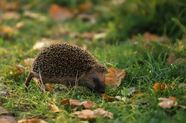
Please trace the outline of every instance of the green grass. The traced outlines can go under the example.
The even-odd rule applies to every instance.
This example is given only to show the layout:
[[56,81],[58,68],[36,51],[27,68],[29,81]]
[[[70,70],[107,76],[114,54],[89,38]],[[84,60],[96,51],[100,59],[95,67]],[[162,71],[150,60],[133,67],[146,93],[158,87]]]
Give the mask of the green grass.
[[[48,18],[43,22],[36,19],[29,19],[25,17],[22,17],[15,21],[3,21],[0,25],[0,27],[10,25],[14,26],[17,22],[23,21],[24,25],[22,29],[17,29],[18,34],[14,35],[7,39],[7,38],[1,35],[0,40],[0,83],[2,87],[0,85],[0,106],[9,111],[15,118],[17,120],[28,118],[38,117],[43,119],[48,122],[53,122],[60,123],[61,121],[72,122],[84,121],[76,117],[72,117],[70,114],[72,113],[74,108],[65,105],[60,105],[61,100],[68,99],[76,99],[80,101],[84,101],[89,99],[98,104],[96,108],[100,107],[114,114],[114,119],[109,119],[101,117],[96,118],[95,123],[121,123],[125,122],[130,123],[167,123],[184,122],[186,113],[184,108],[174,107],[170,109],[163,109],[158,106],[158,98],[172,96],[176,97],[179,104],[186,105],[186,88],[182,88],[178,86],[174,88],[168,88],[163,92],[155,92],[153,88],[154,83],[159,82],[165,82],[168,86],[175,82],[176,86],[180,83],[186,83],[186,78],[185,61],[181,61],[170,65],[166,63],[170,54],[174,53],[177,58],[186,58],[186,39],[178,40],[176,44],[163,44],[155,41],[151,41],[147,43],[142,40],[140,35],[137,42],[128,41],[114,45],[110,45],[107,41],[107,39],[96,40],[90,41],[86,39],[79,39],[74,37],[70,37],[71,34],[63,35],[58,31],[58,27],[62,27],[70,33],[91,31],[100,32],[105,25],[100,26],[98,22],[95,26],[87,22],[85,23],[79,20],[76,20],[59,23],[55,23]],[[105,64],[108,68],[113,67],[119,69],[126,69],[127,73],[126,77],[122,80],[122,84],[118,87],[107,87],[105,93],[111,96],[121,96],[126,98],[126,102],[120,101],[109,102],[103,99],[100,95],[95,94],[87,89],[80,87],[71,89],[60,85],[52,85],[61,90],[49,91],[44,94],[34,81],[32,81],[29,87],[29,92],[25,92],[23,84],[30,69],[26,68],[24,74],[16,75],[10,73],[16,70],[16,64],[20,64],[25,67],[24,59],[29,58],[33,58],[40,51],[35,51],[32,49],[33,45],[43,37],[57,39],[63,39],[65,42],[77,44],[81,46],[86,45],[88,49],[101,63]],[[130,87],[136,87],[136,92],[144,95],[136,98],[134,94],[129,96],[127,95]],[[61,112],[55,113],[48,107],[48,103],[55,104],[60,108]],[[145,88],[145,92],[140,92],[141,88]],[[8,93],[3,95],[4,91]],[[147,47],[143,47],[145,43]],[[124,90],[124,94],[120,92]]]

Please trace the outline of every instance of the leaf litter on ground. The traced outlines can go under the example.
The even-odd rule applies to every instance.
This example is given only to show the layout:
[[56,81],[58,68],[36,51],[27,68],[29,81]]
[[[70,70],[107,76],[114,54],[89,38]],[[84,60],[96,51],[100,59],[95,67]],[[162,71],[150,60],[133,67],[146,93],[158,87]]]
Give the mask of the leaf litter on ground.
[[88,109],[80,111],[75,111],[77,112],[72,113],[72,115],[76,116],[82,119],[88,120],[92,121],[90,120],[95,120],[97,117],[102,116],[106,118],[114,119],[113,118],[113,113],[103,110],[105,109],[99,108],[97,109],[96,109],[92,111],[93,110],[88,110]]
[[81,106],[85,108],[86,109],[94,108],[97,104],[93,102],[90,100],[85,101],[81,102],[77,100],[71,99],[65,99],[67,100],[63,100],[59,103],[62,105],[69,104],[67,105],[72,106],[81,107]]

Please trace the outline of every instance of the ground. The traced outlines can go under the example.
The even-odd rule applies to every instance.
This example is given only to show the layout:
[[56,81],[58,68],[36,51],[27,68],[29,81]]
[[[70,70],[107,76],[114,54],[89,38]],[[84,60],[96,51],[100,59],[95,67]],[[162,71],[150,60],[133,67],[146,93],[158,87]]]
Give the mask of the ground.
[[[75,111],[82,111],[83,107],[78,108],[60,104],[61,100],[71,99],[75,99],[79,101],[83,101],[90,100],[98,105],[91,110],[100,108],[113,113],[113,119],[105,118],[102,116],[97,116],[92,122],[100,123],[101,122],[120,123],[124,122],[131,123],[168,123],[183,122],[186,120],[185,116],[186,94],[185,76],[186,72],[185,67],[186,59],[186,40],[183,34],[175,40],[167,36],[162,36],[148,32],[148,31],[130,36],[126,39],[122,38],[122,32],[118,33],[119,37],[114,34],[116,28],[114,24],[115,22],[113,18],[108,16],[108,10],[104,8],[105,4],[101,3],[94,3],[97,9],[86,10],[87,8],[80,7],[69,9],[66,5],[64,10],[56,10],[56,5],[52,3],[44,3],[49,6],[40,9],[33,7],[38,2],[24,3],[22,0],[21,4],[12,3],[16,8],[5,8],[2,10],[0,21],[0,107],[9,112],[4,114],[0,112],[0,116],[11,116],[17,121],[25,119],[33,119],[37,118],[46,122],[89,122],[88,119],[82,119],[71,115]],[[113,102],[108,100],[99,95],[94,93],[83,87],[68,88],[61,85],[45,85],[49,89],[44,93],[33,80],[26,93],[23,85],[30,70],[30,63],[24,62],[30,58],[34,58],[41,49],[37,43],[46,45],[57,42],[66,42],[71,44],[75,44],[89,51],[100,62],[110,68],[114,68],[118,70],[126,70],[126,75],[122,80],[121,84],[117,87],[107,85],[105,94],[114,97],[119,96],[126,99],[124,100],[115,99]],[[158,104],[162,101],[158,98],[168,98],[178,105],[172,104],[170,108],[164,108]],[[59,112],[54,112],[48,104],[56,105],[59,109]],[[60,11],[64,16],[60,15],[55,15],[56,11]],[[75,14],[70,10],[77,9],[78,13]],[[88,3],[79,4],[92,7]],[[184,26],[178,29],[184,32]],[[3,6],[9,5],[4,3]],[[62,6],[60,3],[58,6]]]

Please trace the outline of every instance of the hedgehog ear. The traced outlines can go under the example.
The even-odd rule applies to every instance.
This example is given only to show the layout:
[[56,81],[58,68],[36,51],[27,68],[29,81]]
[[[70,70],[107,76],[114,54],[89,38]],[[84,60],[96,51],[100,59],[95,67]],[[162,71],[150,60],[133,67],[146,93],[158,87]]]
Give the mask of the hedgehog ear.
[[93,67],[92,66],[88,66],[86,69],[86,73],[89,73],[91,71]]

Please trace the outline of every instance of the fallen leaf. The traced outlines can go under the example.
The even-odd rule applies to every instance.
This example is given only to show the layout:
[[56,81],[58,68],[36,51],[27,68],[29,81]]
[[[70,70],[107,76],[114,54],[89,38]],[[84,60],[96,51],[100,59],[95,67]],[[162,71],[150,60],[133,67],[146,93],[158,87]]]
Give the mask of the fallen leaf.
[[168,86],[164,83],[155,83],[153,87],[155,91],[155,92],[164,91],[167,87]]
[[113,114],[110,112],[104,110],[100,108],[96,109],[94,111],[86,109],[87,110],[77,111],[71,114],[79,117],[79,118],[91,121],[96,119],[96,117],[100,116],[104,116],[102,117],[113,119]]
[[12,72],[9,73],[15,75],[19,75],[23,73],[24,73],[25,69],[22,65],[18,64],[14,67],[16,67],[16,70]]
[[39,13],[35,13],[30,11],[25,11],[23,14],[24,16],[32,19],[36,19],[40,21],[46,21],[47,19],[45,16]]
[[175,101],[176,101],[176,97],[170,96],[169,99]]
[[71,99],[69,101],[69,105],[72,106],[79,106],[77,107],[82,106],[82,103],[77,100]]
[[82,11],[83,12],[87,12],[89,9],[90,11],[90,9],[93,5],[91,1],[90,0],[86,0],[85,3],[83,3],[78,6],[78,10]]
[[175,83],[171,83],[171,88],[173,88],[177,85]]
[[1,36],[6,39],[10,39],[14,36],[18,34],[18,31],[15,29],[11,27],[7,26],[4,26],[0,27],[0,36]]
[[62,105],[69,104],[69,99],[65,99],[67,100],[63,100],[59,103]]
[[[174,97],[174,100],[173,97],[169,97],[169,98],[159,98],[158,100],[161,100],[162,102],[159,103],[159,104],[158,104],[160,107],[162,107],[162,108],[171,108],[171,107],[176,106],[179,104],[175,101],[175,97]],[[173,100],[172,100],[173,99]]]
[[87,109],[86,110],[78,111],[77,111],[73,113],[72,114],[79,117],[79,118],[84,119],[91,121],[96,119],[96,117],[94,113],[95,112]]
[[86,109],[88,109],[93,108],[97,105],[90,100],[86,100],[88,101],[83,101],[82,104],[84,107]]
[[139,97],[143,95],[138,93],[134,95],[137,97]]
[[48,123],[47,122],[41,119],[37,118],[33,118],[31,119],[23,119],[18,121],[18,123],[42,123],[40,122],[44,123]]
[[103,115],[101,116],[106,117],[112,119],[113,119],[113,114],[110,112],[106,111],[101,108],[97,108],[99,109],[94,110],[94,113],[98,115]]
[[68,100],[64,100],[59,103],[62,105],[67,104],[71,106],[75,106],[78,107],[82,106],[87,109],[92,108],[96,106],[97,105],[90,100],[85,101],[81,102],[77,100],[71,99],[66,99]]
[[115,98],[106,94],[102,94],[102,97],[108,101],[111,102],[115,100]]
[[84,39],[93,40],[94,34],[93,32],[88,32],[81,34],[77,34],[76,37],[79,38]]
[[9,11],[11,12],[6,12],[1,15],[1,18],[5,20],[8,20],[15,19],[15,20],[20,18],[20,14],[19,14],[16,12]]
[[51,44],[60,43],[63,41],[59,40],[55,40],[44,38],[43,37],[40,41],[36,42],[36,43],[33,47],[34,50],[41,50],[42,48],[50,46]]
[[145,32],[143,36],[144,41],[148,42],[148,41],[152,40],[156,40],[157,42],[158,36],[157,35],[149,33],[150,32]]
[[25,23],[21,21],[22,22],[18,22],[15,27],[19,29],[21,29],[25,24]]
[[47,84],[47,90],[50,91],[54,91],[54,87],[49,84]]
[[74,15],[69,9],[62,7],[58,6],[57,4],[53,4],[50,8],[49,13],[50,16],[53,20],[58,21],[64,21],[73,17],[74,17]]
[[48,103],[48,105],[51,109],[52,111],[56,113],[56,112],[60,112],[60,110],[56,105]]
[[17,1],[10,1],[12,2],[4,0],[0,0],[0,9],[5,10],[3,11],[16,10],[18,8],[19,8],[20,3]]
[[17,123],[14,118],[15,117],[9,116],[0,116],[0,123]]
[[121,84],[121,80],[125,77],[126,73],[126,70],[117,70],[113,68],[110,68],[109,71],[111,73],[106,74],[106,81],[105,82],[107,85],[118,86]]

